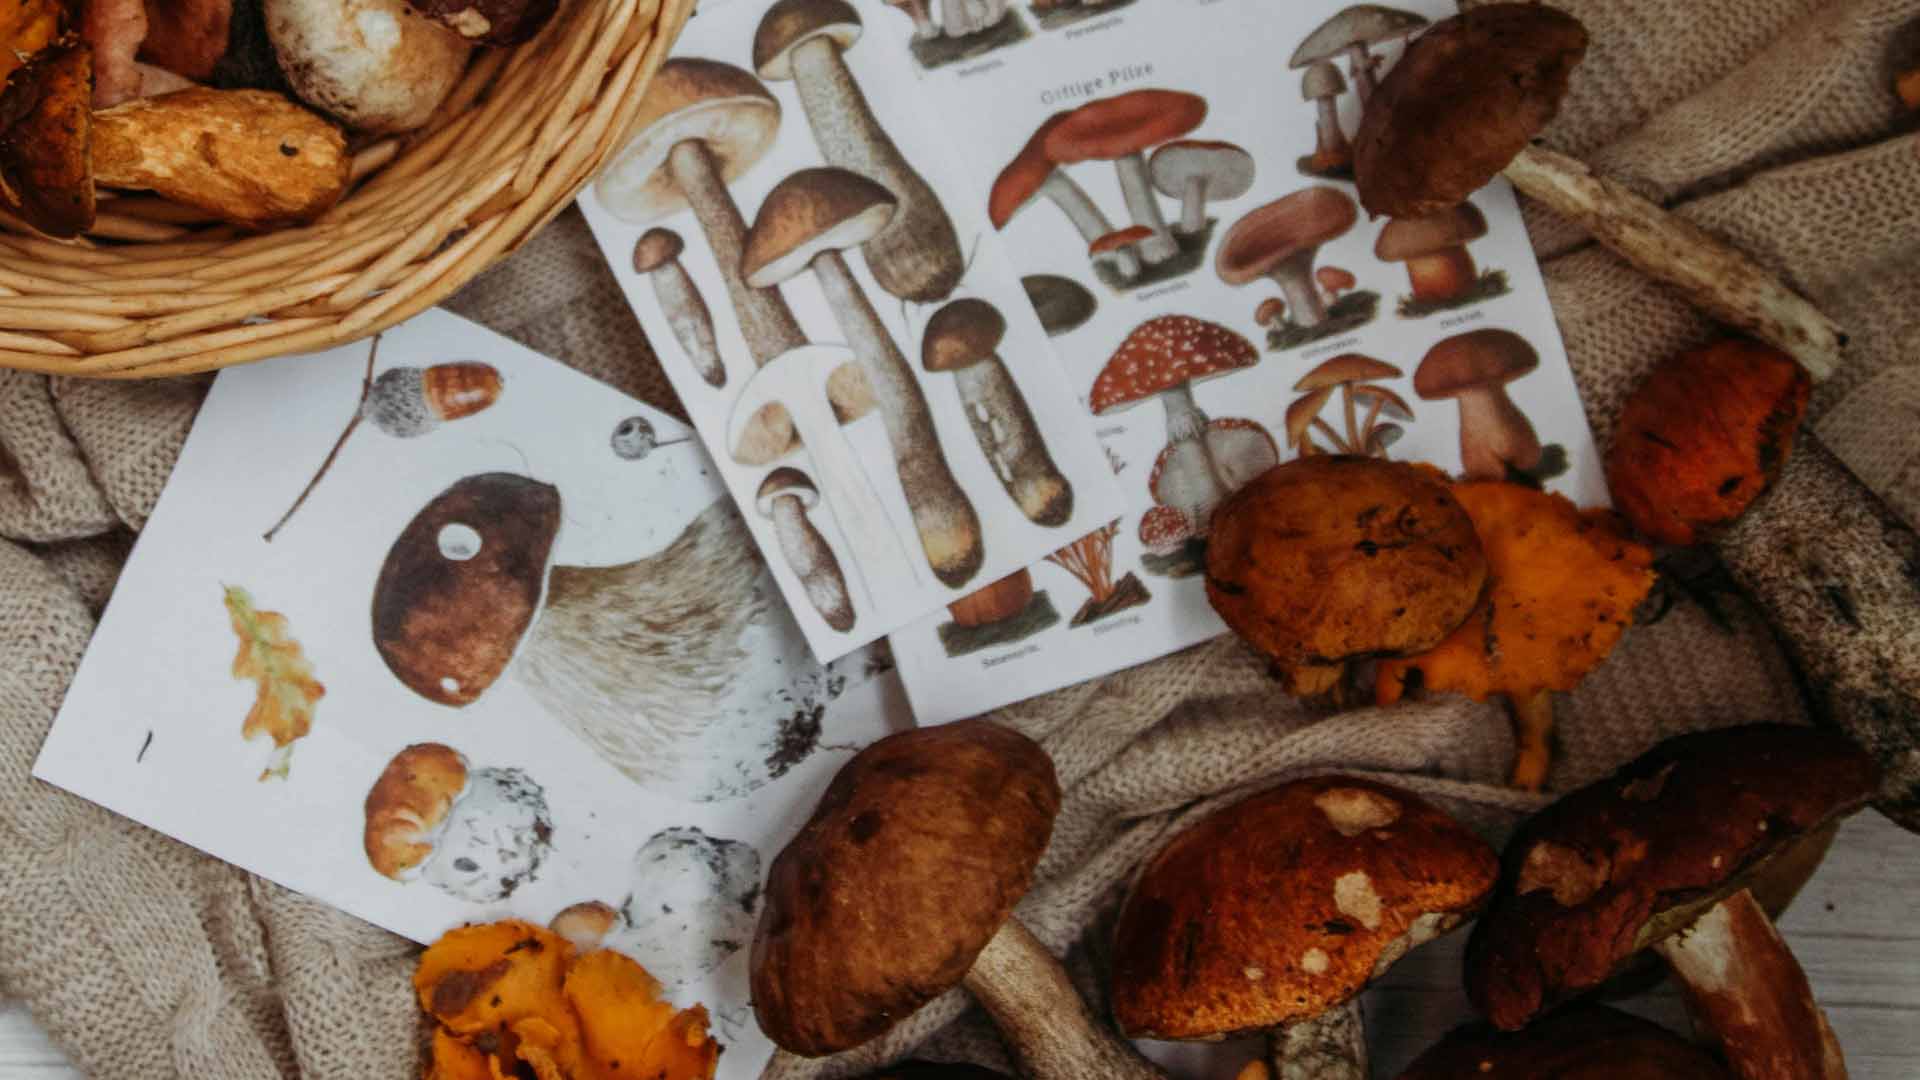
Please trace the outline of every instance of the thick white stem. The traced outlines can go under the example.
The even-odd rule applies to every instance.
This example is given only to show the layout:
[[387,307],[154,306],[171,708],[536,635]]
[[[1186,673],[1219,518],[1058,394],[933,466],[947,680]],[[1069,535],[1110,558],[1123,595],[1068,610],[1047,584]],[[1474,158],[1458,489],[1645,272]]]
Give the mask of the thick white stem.
[[791,570],[801,581],[809,600],[827,624],[834,630],[844,633],[853,627],[856,616],[838,560],[823,536],[811,522],[799,497],[783,494],[773,500],[771,518],[781,548]]
[[1050,199],[1072,222],[1082,237],[1089,245],[1114,231],[1110,222],[1081,186],[1057,167],[1040,185],[1039,191]]
[[1205,209],[1207,190],[1207,180],[1205,176],[1197,175],[1188,179],[1183,191],[1180,230],[1190,236],[1197,235],[1205,229]]
[[1292,321],[1301,328],[1311,329],[1326,321],[1327,313],[1326,306],[1312,279],[1313,260],[1318,251],[1309,249],[1277,264],[1267,274],[1280,288],[1287,302]]
[[1008,494],[1032,522],[1049,527],[1061,526],[1072,516],[1073,487],[1056,466],[1026,400],[1001,359],[996,354],[956,373],[962,402],[977,442]]
[[1166,1074],[1140,1056],[1114,1032],[1096,1020],[1067,977],[1058,960],[1016,920],[1009,920],[978,955],[963,984],[990,1014],[1021,1067],[1020,1073],[1035,1080],[1166,1080]]
[[1139,243],[1141,256],[1148,265],[1165,261],[1178,253],[1179,247],[1165,221],[1142,153],[1132,153],[1117,159],[1115,163],[1126,204],[1134,224],[1151,228],[1152,234]]

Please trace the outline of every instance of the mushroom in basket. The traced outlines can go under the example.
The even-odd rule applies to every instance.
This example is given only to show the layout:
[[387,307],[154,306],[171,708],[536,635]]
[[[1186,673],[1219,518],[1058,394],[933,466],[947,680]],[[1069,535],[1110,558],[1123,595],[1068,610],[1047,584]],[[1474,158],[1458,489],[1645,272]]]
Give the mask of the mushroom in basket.
[[1705,1049],[1647,1020],[1603,1006],[1581,1005],[1557,1012],[1518,1032],[1502,1033],[1477,1024],[1457,1028],[1401,1072],[1398,1080],[1537,1080],[1548,1076],[1557,1080],[1731,1080],[1723,1066]]

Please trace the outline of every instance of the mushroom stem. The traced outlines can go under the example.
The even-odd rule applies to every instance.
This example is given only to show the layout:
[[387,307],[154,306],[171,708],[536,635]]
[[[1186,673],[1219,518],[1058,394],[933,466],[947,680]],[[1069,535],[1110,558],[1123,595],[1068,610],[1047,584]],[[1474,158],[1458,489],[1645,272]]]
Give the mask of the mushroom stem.
[[1463,476],[1471,479],[1502,480],[1507,478],[1510,469],[1525,472],[1537,466],[1542,456],[1541,443],[1524,413],[1514,404],[1502,384],[1471,387],[1457,396],[1460,413],[1460,432]]
[[1208,181],[1205,175],[1196,175],[1188,178],[1183,191],[1180,224],[1180,231],[1190,236],[1197,235],[1204,230],[1206,224],[1205,209]]
[[1356,406],[1352,389],[1352,382],[1342,384],[1341,390],[1347,437],[1347,444],[1351,452],[1364,453],[1365,440],[1358,427]]
[[1350,70],[1350,78],[1362,110],[1364,111],[1378,85],[1375,77],[1374,60],[1366,44],[1357,42],[1346,49]]
[[930,16],[926,0],[901,0],[901,6],[913,21],[915,29],[913,37],[917,40],[929,40],[939,36],[940,30]]
[[1275,1029],[1269,1036],[1269,1053],[1277,1080],[1368,1080],[1368,1060],[1361,1007],[1357,996],[1330,1009],[1315,1019]]
[[1020,1072],[1037,1080],[1165,1080],[1166,1075],[1097,1021],[1080,997],[1057,959],[1016,919],[1008,919],[978,956],[962,983],[989,1013],[1021,1066]]
[[1090,245],[1114,231],[1110,222],[1082,187],[1061,169],[1055,168],[1040,185],[1039,192],[1047,196],[1072,222],[1084,240]]
[[1519,190],[1588,229],[1601,242],[1643,272],[1670,285],[1707,313],[1792,355],[1817,380],[1830,376],[1840,364],[1844,333],[1819,310],[1754,261],[1696,225],[1666,211],[1618,183],[1597,175],[1578,160],[1538,147],[1528,147],[1503,172]]
[[1318,326],[1328,318],[1326,306],[1311,276],[1317,249],[1308,249],[1289,257],[1274,265],[1267,275],[1281,290],[1288,303],[1288,310],[1296,325],[1309,329]]
[[949,469],[929,407],[906,361],[837,250],[820,251],[810,265],[873,391],[895,456],[898,475],[929,564],[939,581],[956,589],[977,574],[984,557],[979,515]]
[[1431,254],[1413,257],[1406,260],[1406,269],[1413,297],[1417,300],[1436,302],[1451,300],[1466,293],[1476,281],[1476,267],[1464,245],[1447,248]]
[[1318,431],[1327,438],[1330,451],[1338,453],[1355,453],[1355,449],[1340,437],[1339,433],[1323,420],[1317,417],[1312,422],[1312,428]]
[[1703,913],[1692,926],[1655,946],[1670,968],[1696,1018],[1716,1035],[1734,1073],[1743,1080],[1843,1080],[1848,1075],[1839,1043],[1814,997],[1804,972],[1751,892],[1743,889]]
[[1551,761],[1550,738],[1554,719],[1552,691],[1542,690],[1529,695],[1513,697],[1510,703],[1515,743],[1515,756],[1510,780],[1511,786],[1536,793],[1544,787]]
[[773,500],[771,518],[777,538],[791,570],[800,579],[809,600],[829,627],[844,634],[854,626],[856,616],[838,560],[828,543],[807,516],[801,499],[793,495],[782,495]]
[[763,365],[784,353],[807,344],[806,335],[776,288],[756,289],[746,283],[740,271],[748,228],[722,179],[711,154],[701,141],[687,140],[673,146],[667,161],[672,177],[682,191],[701,226],[723,278],[746,344],[757,365]]
[[1153,188],[1144,155],[1136,151],[1116,159],[1115,163],[1126,204],[1134,223],[1151,229],[1153,234],[1139,243],[1140,253],[1146,264],[1158,264],[1178,254],[1179,248],[1161,213],[1157,195]]
[[996,355],[956,372],[963,406],[976,440],[1006,491],[1029,519],[1048,528],[1065,524],[1072,514],[1074,490],[1053,461],[1029,406],[1000,357]]
[[1338,114],[1336,94],[1318,98],[1317,146],[1312,161],[1313,167],[1322,172],[1328,172],[1349,165],[1353,157],[1351,147],[1342,127]]
[[1371,437],[1375,429],[1386,402],[1384,397],[1375,394],[1360,427],[1360,446],[1367,446],[1371,441]]
[[720,355],[710,310],[691,277],[678,259],[674,257],[651,271],[650,278],[658,300],[667,317],[672,332],[700,376],[712,387],[724,387],[727,378],[723,360]]

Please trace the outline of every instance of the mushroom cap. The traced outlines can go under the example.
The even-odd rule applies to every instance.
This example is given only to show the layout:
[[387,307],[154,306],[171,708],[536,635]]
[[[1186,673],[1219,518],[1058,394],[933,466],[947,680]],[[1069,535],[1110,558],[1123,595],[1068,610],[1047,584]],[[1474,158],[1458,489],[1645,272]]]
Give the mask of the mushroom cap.
[[1470,1077],[1486,1080],[1536,1080],[1545,1076],[1560,1080],[1730,1080],[1730,1073],[1705,1049],[1650,1021],[1602,1006],[1584,1005],[1553,1014],[1519,1033],[1499,1033],[1482,1024],[1461,1026],[1423,1053],[1400,1075],[1399,1080],[1457,1080]]
[[1305,443],[1313,422],[1333,395],[1336,387],[1333,383],[1314,388],[1289,404],[1284,419],[1289,447],[1302,447]]
[[654,227],[645,232],[636,243],[633,255],[633,267],[637,273],[649,273],[677,259],[684,250],[684,241],[678,233],[666,228]]
[[1488,226],[1483,214],[1469,201],[1425,215],[1393,219],[1382,229],[1375,246],[1375,256],[1383,261],[1405,261],[1461,246],[1486,235]]
[[1114,938],[1112,996],[1115,1019],[1129,1038],[1211,1039],[1304,1022],[1353,997],[1409,949],[1451,928],[1479,907],[1497,877],[1498,861],[1490,846],[1441,811],[1407,792],[1358,777],[1326,776],[1286,783],[1218,811],[1176,836],[1142,869],[1118,917]]
[[1587,45],[1587,32],[1575,17],[1547,5],[1508,3],[1475,8],[1441,22],[1414,42],[1373,94],[1354,141],[1356,182],[1362,204],[1374,215],[1413,217],[1461,203],[1507,166],[1553,119]]
[[730,183],[753,167],[772,146],[781,120],[781,107],[771,93],[746,70],[717,61],[694,58],[674,58],[664,62],[648,86],[633,127],[635,135],[620,149],[595,186],[599,198],[616,217],[634,223],[647,223],[687,208],[687,200],[665,165],[672,148],[686,140],[702,142],[711,156],[723,183]]
[[1138,403],[1178,385],[1257,365],[1260,357],[1256,348],[1240,334],[1218,324],[1184,315],[1164,315],[1145,321],[1127,336],[1097,376],[1088,403],[1094,415],[1103,415]]
[[1193,525],[1184,513],[1169,505],[1156,505],[1148,510],[1142,517],[1138,530],[1138,536],[1143,546],[1152,553],[1165,555],[1176,551],[1189,540],[1195,537]]
[[557,913],[549,922],[549,929],[567,940],[577,949],[584,951],[599,947],[603,940],[621,926],[623,919],[618,910],[603,902],[595,900],[575,903]]
[[767,289],[804,272],[818,253],[856,247],[880,232],[892,219],[898,201],[885,187],[852,171],[834,167],[802,169],[781,181],[766,197],[747,236],[741,271],[750,286]]
[[1216,141],[1180,140],[1160,146],[1151,156],[1149,163],[1150,176],[1157,190],[1170,198],[1182,198],[1190,181],[1197,178],[1206,180],[1205,196],[1211,202],[1244,196],[1251,188],[1256,173],[1254,159],[1247,151],[1231,143]]
[[1357,4],[1349,7],[1329,18],[1300,43],[1290,59],[1289,68],[1296,69],[1331,58],[1353,45],[1369,45],[1414,33],[1429,24],[1429,20],[1418,14],[1374,4]]
[[1043,328],[1049,336],[1063,335],[1085,324],[1097,310],[1097,302],[1091,292],[1071,278],[1049,274],[1023,276],[1021,283]]
[[751,959],[751,988],[756,1019],[773,1042],[802,1055],[819,1056],[867,1043],[961,980],[1027,890],[1059,809],[1060,793],[1052,762],[1038,744],[1008,729],[979,719],[885,736],[859,753],[836,775],[806,825],[769,868]]
[[1255,310],[1255,321],[1260,325],[1264,326],[1284,316],[1286,311],[1286,302],[1280,297],[1269,297],[1261,301]]
[[1142,225],[1134,225],[1115,230],[1093,241],[1089,246],[1089,255],[1096,255],[1119,250],[1135,245],[1154,235],[1153,228]]
[[1224,283],[1241,286],[1267,274],[1277,263],[1305,251],[1311,251],[1349,231],[1358,219],[1358,208],[1351,198],[1336,188],[1315,185],[1253,210],[1236,222],[1222,241],[1216,257],[1216,272]]
[[1335,64],[1325,60],[1312,63],[1302,78],[1301,89],[1302,99],[1308,101],[1336,97],[1347,92],[1349,86]]
[[1498,328],[1477,330],[1444,339],[1429,350],[1415,374],[1413,384],[1416,395],[1425,400],[1435,400],[1455,397],[1464,392],[1490,386],[1504,385],[1533,371],[1538,365],[1538,354],[1525,339],[1510,331]]
[[1093,101],[1070,111],[1048,130],[1042,144],[1047,157],[1058,165],[1087,160],[1112,160],[1141,152],[1160,143],[1183,136],[1199,125],[1207,114],[1207,100],[1193,93],[1145,88]]
[[1012,216],[1032,198],[1058,165],[1046,153],[1045,143],[1049,134],[1071,114],[1061,111],[1044,120],[1022,149],[997,176],[989,195],[989,218],[996,230],[1003,229]]
[[440,704],[459,707],[477,700],[506,669],[541,608],[552,547],[561,523],[561,496],[555,487],[514,474],[490,473],[463,478],[434,498],[399,534],[380,569],[371,606],[374,646],[395,676],[415,693]]
[[1357,279],[1351,272],[1336,266],[1323,266],[1316,269],[1314,276],[1316,282],[1324,289],[1331,291],[1339,291],[1351,289],[1357,284]]
[[824,36],[842,51],[852,46],[861,36],[863,24],[855,8],[844,0],[778,0],[763,15],[753,40],[753,62],[755,71],[763,78],[779,81],[793,78],[792,51],[808,40]]
[[1334,357],[1318,365],[1299,380],[1292,388],[1296,391],[1308,391],[1317,389],[1400,377],[1404,374],[1397,366],[1357,353],[1345,353]]
[[1411,422],[1416,418],[1410,405],[1400,396],[1389,388],[1373,384],[1359,384],[1352,388],[1357,401],[1364,405],[1371,405],[1370,399],[1377,399],[1382,403],[1381,414],[1403,422]]
[[[1279,463],[1279,450],[1270,433],[1257,421],[1239,417],[1216,417],[1209,420],[1202,437],[1219,479],[1231,490]],[[1157,454],[1148,478],[1148,488],[1156,501],[1168,505],[1175,502],[1171,492],[1162,492],[1162,479],[1174,465],[1179,452],[1177,444],[1169,444]]]
[[775,500],[782,496],[791,496],[799,499],[803,508],[810,509],[817,505],[819,498],[818,488],[807,474],[793,467],[783,466],[769,472],[757,491],[756,504],[759,513],[764,517],[772,514]]
[[923,338],[923,364],[930,373],[956,371],[994,357],[1007,328],[1006,320],[990,302],[975,298],[964,298],[947,303],[929,319]]
[[1475,1006],[1499,1029],[1515,1029],[1558,1002],[1599,985],[1637,953],[1685,927],[1719,900],[1738,891],[1770,858],[1790,855],[1797,842],[1865,805],[1878,786],[1873,757],[1838,733],[1781,725],[1751,725],[1690,734],[1666,740],[1607,778],[1565,796],[1522,824],[1505,850],[1500,888],[1468,944],[1465,985]]
[[437,743],[423,743],[407,746],[392,758],[370,789],[364,803],[365,819],[363,842],[367,858],[378,874],[402,881],[432,854],[440,829],[469,782],[466,758],[450,747]]

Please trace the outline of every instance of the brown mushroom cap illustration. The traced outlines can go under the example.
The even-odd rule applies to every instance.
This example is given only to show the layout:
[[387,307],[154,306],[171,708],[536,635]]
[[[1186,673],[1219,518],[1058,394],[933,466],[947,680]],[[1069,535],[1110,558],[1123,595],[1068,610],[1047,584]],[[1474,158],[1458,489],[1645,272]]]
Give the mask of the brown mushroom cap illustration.
[[806,41],[821,37],[829,38],[841,51],[849,48],[858,41],[863,31],[863,24],[856,9],[844,0],[782,0],[769,9],[756,31],[753,43],[753,67],[762,77],[782,81],[793,78],[793,51]]
[[636,272],[644,274],[653,272],[669,262],[678,258],[684,250],[684,242],[677,232],[661,228],[653,228],[646,231],[636,243],[633,255],[633,265]]
[[1375,256],[1383,261],[1405,261],[1462,246],[1487,234],[1488,225],[1481,211],[1472,202],[1464,202],[1426,215],[1392,219],[1382,230],[1375,244]]
[[454,749],[435,742],[408,746],[393,757],[372,786],[365,801],[364,848],[372,867],[382,875],[399,881],[423,863],[434,851],[434,835],[468,785],[468,762]]
[[818,489],[804,473],[797,469],[783,466],[768,473],[756,493],[757,508],[762,515],[771,515],[773,500],[783,495],[797,498],[803,508],[811,509],[819,503]]
[[1005,334],[1007,325],[1003,316],[990,303],[973,297],[953,301],[939,309],[928,322],[923,337],[923,364],[929,372],[947,372],[956,371],[992,358]]
[[1153,235],[1153,230],[1149,227],[1135,225],[1116,230],[1100,237],[1092,242],[1088,249],[1089,255],[1095,256],[1124,250],[1136,246]]
[[1557,1080],[1732,1080],[1724,1067],[1703,1048],[1650,1021],[1603,1006],[1585,1005],[1558,1012],[1517,1033],[1502,1033],[1479,1024],[1456,1028],[1407,1067],[1397,1080],[1538,1080],[1547,1076]]
[[1066,334],[1085,324],[1097,310],[1097,302],[1090,291],[1071,278],[1048,274],[1027,275],[1021,279],[1023,288],[1045,332],[1051,337]]
[[703,144],[722,183],[727,185],[753,167],[772,146],[782,117],[777,99],[749,73],[731,65],[697,58],[677,58],[662,65],[649,86],[632,129],[636,132],[595,187],[602,202],[621,219],[646,223],[687,208],[688,198],[665,165],[675,145],[692,140]]
[[1414,375],[1414,392],[1424,400],[1456,399],[1460,408],[1460,430],[1463,473],[1472,478],[1506,480],[1510,469],[1525,472],[1540,464],[1543,448],[1529,421],[1507,394],[1505,386],[1538,368],[1538,354],[1523,337],[1503,329],[1482,329],[1447,338],[1430,349]]
[[1162,194],[1182,201],[1181,230],[1189,234],[1200,233],[1205,227],[1205,203],[1239,198],[1251,190],[1256,171],[1253,156],[1234,144],[1216,141],[1180,140],[1161,145],[1149,158],[1149,170],[1157,190]]
[[761,288],[779,284],[807,270],[816,254],[856,247],[882,230],[895,212],[896,200],[886,188],[859,175],[835,168],[802,169],[781,182],[765,199],[751,231],[741,267],[750,285]]
[[1404,374],[1398,367],[1358,353],[1345,353],[1337,356],[1317,366],[1297,381],[1293,387],[1294,391],[1309,391],[1324,388],[1333,388],[1374,380],[1395,378]]
[[1216,272],[1223,282],[1237,287],[1268,276],[1280,287],[1298,324],[1311,327],[1325,320],[1327,310],[1311,279],[1312,262],[1320,246],[1348,232],[1358,220],[1358,209],[1351,198],[1336,188],[1315,185],[1252,211],[1235,223],[1224,237],[1215,258]]

